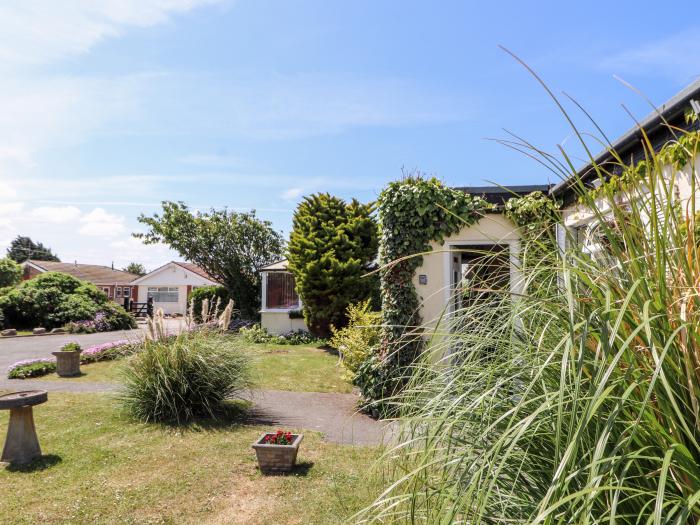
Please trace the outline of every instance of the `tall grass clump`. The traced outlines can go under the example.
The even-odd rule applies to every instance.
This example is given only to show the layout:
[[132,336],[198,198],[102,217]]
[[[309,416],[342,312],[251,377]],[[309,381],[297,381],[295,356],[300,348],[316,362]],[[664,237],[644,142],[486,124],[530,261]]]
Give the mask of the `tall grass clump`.
[[124,372],[124,390],[120,398],[127,412],[137,419],[145,422],[186,423],[195,418],[218,418],[223,414],[224,402],[240,393],[249,386],[249,359],[233,339],[214,331],[201,330],[155,340],[144,341],[144,348],[127,365]]
[[[445,318],[421,360],[414,365],[409,386],[394,402],[401,407],[395,446],[385,454],[384,491],[357,519],[363,522],[384,523],[545,524],[671,524],[700,523],[700,252],[700,238],[695,227],[697,137],[692,140],[676,129],[674,145],[687,158],[683,166],[669,166],[667,154],[656,152],[642,131],[646,160],[632,173],[615,151],[611,164],[592,164],[601,185],[594,193],[575,179],[582,215],[590,219],[586,232],[567,232],[566,248],[522,267],[518,295],[478,287],[477,298]],[[561,163],[544,154],[541,161],[566,178],[575,172],[566,153]],[[622,184],[605,184],[621,171],[628,174]],[[552,244],[539,237],[524,242]],[[679,187],[691,188],[683,199]]]

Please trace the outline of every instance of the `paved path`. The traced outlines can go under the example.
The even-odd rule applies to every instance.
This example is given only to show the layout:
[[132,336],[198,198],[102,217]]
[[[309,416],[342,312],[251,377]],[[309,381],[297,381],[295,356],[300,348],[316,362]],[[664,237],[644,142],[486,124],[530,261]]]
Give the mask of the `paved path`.
[[[252,423],[275,427],[301,428],[322,433],[327,441],[340,444],[359,445],[376,445],[387,441],[389,427],[386,422],[379,422],[363,414],[357,412],[357,396],[352,394],[258,390],[252,390],[245,398],[254,402],[248,418]],[[113,393],[118,392],[120,385],[115,383],[95,383],[66,380],[41,380],[37,379],[21,380],[0,379],[0,390],[10,391],[39,389],[56,392],[89,393],[87,392]]]

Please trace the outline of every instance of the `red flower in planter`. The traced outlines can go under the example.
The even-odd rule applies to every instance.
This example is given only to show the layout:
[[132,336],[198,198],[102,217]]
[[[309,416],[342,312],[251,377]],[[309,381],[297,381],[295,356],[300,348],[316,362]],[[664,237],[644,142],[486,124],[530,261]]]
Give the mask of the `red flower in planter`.
[[294,437],[292,433],[288,431],[284,431],[280,429],[273,434],[268,434],[263,438],[263,443],[267,444],[284,445],[291,445],[294,439]]

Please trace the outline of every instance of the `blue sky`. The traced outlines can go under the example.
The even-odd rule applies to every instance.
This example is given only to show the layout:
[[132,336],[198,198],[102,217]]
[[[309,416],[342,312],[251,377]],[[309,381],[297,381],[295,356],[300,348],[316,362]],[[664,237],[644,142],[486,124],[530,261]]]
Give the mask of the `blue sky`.
[[223,207],[253,209],[287,234],[295,205],[304,194],[322,190],[348,198],[372,201],[386,182],[400,177],[402,168],[436,175],[452,185],[556,183],[538,164],[485,138],[505,136],[504,127],[553,152],[559,143],[577,152],[569,129],[537,83],[497,45],[507,46],[534,67],[557,93],[566,90],[590,111],[610,136],[622,133],[633,124],[622,104],[640,118],[650,111],[646,101],[614,78],[616,74],[637,87],[657,105],[700,76],[700,24],[690,15],[695,3],[679,1],[673,5],[679,16],[658,16],[657,7],[621,2],[521,2],[415,1],[119,0],[96,2],[89,0],[28,0],[0,4],[0,241],[0,250],[18,233],[49,244],[64,260],[123,266],[133,259],[153,268],[177,256],[163,247],[142,245],[129,234],[138,230],[137,214],[157,212],[160,200],[183,200],[194,208]]

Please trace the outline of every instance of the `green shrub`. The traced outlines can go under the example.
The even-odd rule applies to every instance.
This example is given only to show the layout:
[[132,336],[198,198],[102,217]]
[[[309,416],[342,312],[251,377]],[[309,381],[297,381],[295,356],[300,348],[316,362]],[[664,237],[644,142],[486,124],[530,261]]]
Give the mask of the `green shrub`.
[[65,344],[61,347],[61,351],[68,352],[81,351],[82,349],[80,345],[76,342],[70,342]]
[[298,330],[292,331],[279,335],[272,335],[263,327],[258,324],[247,327],[241,328],[239,332],[246,342],[257,344],[270,344],[289,345],[314,344],[324,342],[325,340],[317,337],[305,330]]
[[245,341],[249,343],[260,344],[270,343],[274,337],[264,328],[259,324],[255,324],[248,327],[244,327],[239,330],[239,332]]
[[136,419],[147,422],[186,423],[197,417],[218,418],[222,412],[223,403],[249,386],[249,359],[237,345],[235,340],[224,335],[202,330],[159,341],[146,341],[144,347],[128,364],[124,373],[124,391],[121,398],[124,408]]
[[381,323],[381,313],[370,311],[370,300],[362,302],[347,307],[348,327],[333,331],[330,345],[340,352],[343,364],[353,378],[360,365],[374,352],[378,351]]
[[5,318],[5,325],[15,328],[31,328],[39,326],[49,329],[62,326],[72,322],[101,322],[103,327],[101,331],[113,329],[128,329],[136,326],[134,318],[122,308],[109,300],[106,295],[91,283],[84,282],[66,274],[55,272],[47,272],[22,283],[14,289],[10,289],[0,296],[0,308]]
[[202,302],[207,299],[212,310],[218,299],[221,312],[225,307],[231,298],[227,289],[222,286],[203,286],[193,290],[189,296],[190,306],[196,322],[201,322]]
[[376,259],[378,242],[377,226],[372,215],[373,207],[354,200],[348,203],[342,199],[326,194],[315,194],[304,198],[295,211],[288,249],[289,270],[294,274],[297,290],[303,304],[304,316],[310,331],[320,337],[329,337],[332,326],[341,327],[347,325],[346,311],[347,305],[368,299],[379,286],[376,276],[366,277],[370,264]]
[[22,275],[22,269],[20,265],[8,257],[0,259],[0,288],[4,287],[13,286],[20,282]]

